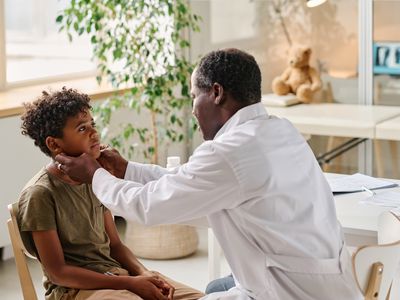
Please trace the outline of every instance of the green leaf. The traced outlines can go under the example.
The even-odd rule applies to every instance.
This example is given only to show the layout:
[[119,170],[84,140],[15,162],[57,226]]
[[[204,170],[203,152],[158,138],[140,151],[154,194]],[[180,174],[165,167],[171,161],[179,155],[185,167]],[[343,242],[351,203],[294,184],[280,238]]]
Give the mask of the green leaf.
[[186,6],[181,3],[178,5],[178,9],[180,13],[185,14],[186,14],[187,10]]
[[[140,155],[139,159],[157,160],[155,151],[165,143],[182,141],[186,136],[175,130],[193,120],[182,112],[182,108],[186,111],[191,105],[189,94],[189,76],[194,68],[181,50],[190,47],[189,40],[182,38],[186,31],[197,31],[200,17],[192,13],[187,0],[137,0],[133,1],[123,0],[71,0],[56,19],[60,31],[65,31],[70,41],[76,34],[89,36],[93,50],[93,59],[97,61],[98,83],[103,78],[120,91],[127,88],[125,94],[111,97],[93,110],[97,123],[103,127],[99,131],[104,139],[125,154],[132,155]],[[132,121],[140,120],[136,114],[148,114],[152,116],[150,124],[141,124],[121,122],[114,116],[115,112],[127,108],[134,114]],[[159,19],[172,19],[171,30],[164,30],[164,25],[160,25]],[[116,136],[110,136],[109,128],[111,118],[115,122],[112,133]],[[193,131],[189,131],[188,140],[192,137]],[[195,127],[194,122],[189,128]]]
[[187,86],[186,84],[182,86],[181,93],[183,96],[188,96],[189,94],[189,89],[188,84]]
[[58,17],[57,15],[56,22],[57,23],[61,23],[63,19],[63,15],[59,15]]
[[116,49],[113,51],[113,56],[114,60],[117,60],[122,57],[122,52],[120,48]]

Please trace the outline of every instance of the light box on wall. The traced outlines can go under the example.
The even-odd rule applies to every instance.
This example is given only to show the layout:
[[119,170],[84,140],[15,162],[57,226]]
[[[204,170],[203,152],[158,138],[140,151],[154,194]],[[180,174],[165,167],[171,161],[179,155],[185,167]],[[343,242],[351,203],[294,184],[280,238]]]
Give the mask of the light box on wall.
[[374,74],[400,75],[400,41],[397,42],[389,41],[374,42],[373,49],[373,68]]

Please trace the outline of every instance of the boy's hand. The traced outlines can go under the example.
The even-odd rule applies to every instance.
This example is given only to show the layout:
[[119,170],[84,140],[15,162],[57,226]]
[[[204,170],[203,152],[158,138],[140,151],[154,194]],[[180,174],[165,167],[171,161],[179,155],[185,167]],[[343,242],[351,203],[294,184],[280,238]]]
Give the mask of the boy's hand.
[[165,284],[164,280],[157,276],[153,275],[154,276],[138,275],[140,276],[130,277],[129,278],[130,283],[127,289],[139,296],[145,300],[173,300],[172,295],[166,294],[165,289]]
[[72,179],[79,182],[84,183],[92,183],[93,176],[96,170],[102,166],[92,157],[88,154],[84,153],[78,157],[71,157],[66,155],[62,153],[56,156],[55,159],[59,164],[58,168],[65,173]]
[[99,158],[97,160],[104,169],[105,169],[118,178],[124,179],[125,174],[128,163],[128,161],[123,158],[117,150],[105,145],[101,145],[101,154]]
[[163,282],[163,286],[162,291],[164,295],[168,296],[168,300],[172,300],[173,299],[173,295],[175,291],[175,288],[163,278],[161,277],[159,272],[147,270],[140,275],[151,276],[155,277],[154,276],[159,279]]

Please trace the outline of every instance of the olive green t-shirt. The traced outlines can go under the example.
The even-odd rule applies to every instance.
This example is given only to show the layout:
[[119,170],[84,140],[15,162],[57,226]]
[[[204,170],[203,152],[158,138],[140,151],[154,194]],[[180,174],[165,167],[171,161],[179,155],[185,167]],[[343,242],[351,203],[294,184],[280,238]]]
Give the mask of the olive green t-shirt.
[[[65,183],[43,169],[31,179],[22,191],[19,201],[18,223],[22,234],[28,235],[24,232],[51,230],[56,230],[62,246],[66,264],[81,267],[103,273],[114,267],[122,267],[119,263],[111,257],[110,252],[109,238],[105,231],[104,216],[106,209],[95,196],[90,184],[72,185]],[[46,299],[60,299],[67,289],[51,283],[47,278],[45,269],[43,269],[45,277],[44,284],[46,291]],[[28,238],[32,248],[36,252],[30,232]]]

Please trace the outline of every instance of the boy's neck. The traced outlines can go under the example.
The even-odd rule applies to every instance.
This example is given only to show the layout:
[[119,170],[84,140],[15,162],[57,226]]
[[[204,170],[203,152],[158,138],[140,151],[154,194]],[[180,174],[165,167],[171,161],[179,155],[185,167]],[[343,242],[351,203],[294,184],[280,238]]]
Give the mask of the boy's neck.
[[57,168],[57,166],[54,160],[52,159],[48,165],[46,166],[46,170],[52,175],[58,178],[62,181],[68,184],[73,185],[79,185],[82,183],[73,180],[66,174]]

